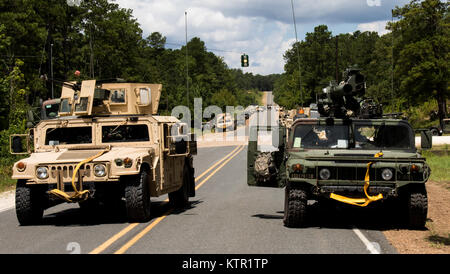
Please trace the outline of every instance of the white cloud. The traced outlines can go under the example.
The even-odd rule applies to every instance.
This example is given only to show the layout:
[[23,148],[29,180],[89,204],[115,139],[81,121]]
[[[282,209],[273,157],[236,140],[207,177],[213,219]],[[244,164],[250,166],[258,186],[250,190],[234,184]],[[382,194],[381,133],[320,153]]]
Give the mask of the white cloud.
[[[250,58],[250,67],[243,70],[261,74],[282,73],[284,65],[283,54],[292,44],[294,35],[290,0],[277,1],[269,0],[229,0],[225,1],[211,0],[115,0],[121,7],[133,9],[133,14],[141,25],[145,36],[157,31],[166,36],[169,43],[184,44],[185,38],[185,11],[188,11],[188,39],[198,37],[205,42],[207,49],[220,49],[214,53],[222,56],[230,68],[240,68],[240,54],[246,52]],[[390,17],[390,9],[395,5],[401,5],[410,0],[376,0],[377,5],[368,5],[367,0],[294,0],[297,23],[301,40],[307,26],[325,24],[336,26],[341,24],[354,25],[355,29],[377,31],[381,34],[386,33],[384,29],[386,16]],[[349,31],[348,26],[344,32]]]
[[388,21],[384,20],[382,21],[378,21],[367,23],[358,24],[357,29],[363,32],[366,31],[373,31],[378,32],[379,35],[383,35],[389,32],[389,31],[385,29],[387,22],[390,22]]

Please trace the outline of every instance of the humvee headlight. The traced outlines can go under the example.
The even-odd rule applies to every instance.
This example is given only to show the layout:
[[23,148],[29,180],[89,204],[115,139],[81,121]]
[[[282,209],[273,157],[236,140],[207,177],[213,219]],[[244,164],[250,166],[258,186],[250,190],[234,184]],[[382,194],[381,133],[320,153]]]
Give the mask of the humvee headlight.
[[322,180],[327,180],[331,177],[331,173],[329,169],[325,168],[324,168],[320,170],[319,175]]
[[46,167],[38,167],[36,170],[36,176],[40,179],[44,179],[48,178],[49,175],[48,170]]
[[95,176],[100,177],[104,177],[106,174],[106,169],[105,165],[101,164],[98,164],[94,166],[94,172]]
[[387,168],[383,170],[381,174],[382,178],[387,181],[391,180],[393,176],[393,173],[391,169],[390,169]]

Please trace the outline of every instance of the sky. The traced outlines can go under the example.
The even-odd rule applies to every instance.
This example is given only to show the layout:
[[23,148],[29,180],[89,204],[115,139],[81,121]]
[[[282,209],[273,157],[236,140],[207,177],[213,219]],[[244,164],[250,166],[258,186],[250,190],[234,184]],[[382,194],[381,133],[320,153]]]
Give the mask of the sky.
[[[159,32],[167,38],[167,48],[179,48],[181,44],[185,44],[185,12],[187,12],[187,34],[188,40],[198,37],[205,42],[207,49],[224,58],[229,68],[240,68],[244,71],[264,75],[275,73],[283,73],[285,62],[282,55],[296,42],[291,4],[291,0],[137,0],[114,0],[121,8],[133,9],[133,15],[142,27],[145,37],[154,32]],[[325,23],[334,35],[342,33],[351,33],[357,30],[364,31],[377,31],[380,35],[386,33],[385,26],[387,21],[391,21],[391,9],[407,4],[411,0],[293,0],[297,30],[298,40],[304,40],[306,33],[314,31],[314,27]],[[244,52],[249,56],[250,67],[241,68],[240,57]]]

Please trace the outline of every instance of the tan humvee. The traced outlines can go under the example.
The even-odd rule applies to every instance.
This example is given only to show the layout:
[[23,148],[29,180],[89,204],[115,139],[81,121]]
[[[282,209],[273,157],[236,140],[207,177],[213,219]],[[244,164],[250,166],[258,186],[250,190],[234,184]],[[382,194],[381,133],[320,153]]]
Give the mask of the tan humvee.
[[12,178],[17,179],[16,198],[16,211],[19,222],[24,225],[35,223],[42,218],[44,209],[54,205],[59,201],[78,202],[82,209],[93,210],[98,204],[119,203],[124,200],[129,221],[144,221],[150,218],[150,198],[169,193],[169,201],[180,208],[188,203],[188,198],[195,196],[194,169],[192,155],[196,154],[196,143],[187,126],[174,117],[168,116],[156,116],[162,85],[156,84],[112,83],[97,85],[95,80],[81,82],[81,86],[68,83],[63,87],[59,112],[57,118],[42,121],[26,135],[12,135],[11,140],[11,152],[17,154],[31,152],[28,141],[34,145],[33,151],[29,157],[14,164]]

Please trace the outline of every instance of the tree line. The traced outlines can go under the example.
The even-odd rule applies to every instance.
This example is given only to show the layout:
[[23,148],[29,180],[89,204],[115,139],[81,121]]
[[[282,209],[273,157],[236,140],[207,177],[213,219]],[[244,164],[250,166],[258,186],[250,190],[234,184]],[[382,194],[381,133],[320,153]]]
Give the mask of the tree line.
[[[39,105],[39,99],[45,100],[51,97],[53,88],[55,97],[59,96],[62,87],[41,80],[39,76],[44,75],[66,81],[75,79],[74,72],[78,69],[82,74],[81,79],[108,79],[119,78],[134,82],[163,83],[163,89],[160,102],[160,112],[167,115],[177,105],[187,105],[187,85],[189,85],[189,104],[192,109],[194,97],[202,97],[204,105],[215,104],[222,108],[227,105],[246,105],[258,103],[258,90],[272,89],[273,85],[272,76],[263,76],[244,73],[239,69],[229,69],[222,58],[207,50],[204,42],[199,37],[193,37],[187,44],[189,56],[186,60],[186,44],[178,49],[166,48],[166,37],[157,31],[143,38],[143,31],[137,21],[132,15],[132,10],[122,8],[116,3],[106,0],[82,0],[79,5],[68,5],[67,0],[0,0],[0,53],[1,57],[0,84],[0,129],[7,129],[14,123],[23,124],[26,112],[23,108]],[[185,74],[188,65],[189,77]]]
[[274,93],[275,101],[288,108],[295,108],[302,105],[307,106],[316,101],[316,94],[333,80],[342,81],[342,73],[347,67],[356,66],[362,69],[362,73],[366,76],[367,86],[366,96],[373,98],[384,106],[385,111],[404,111],[412,118],[416,118],[417,125],[424,125],[423,120],[430,119],[424,111],[436,113],[435,118],[444,118],[448,115],[447,110],[447,103],[450,93],[448,86],[450,75],[450,21],[448,13],[449,2],[436,0],[414,0],[402,7],[396,7],[393,11],[394,21],[387,24],[388,33],[380,36],[377,32],[361,32],[333,35],[326,25],[320,25],[314,28],[314,32],[306,34],[305,40],[295,43],[284,55],[285,63],[285,71],[275,84]]

